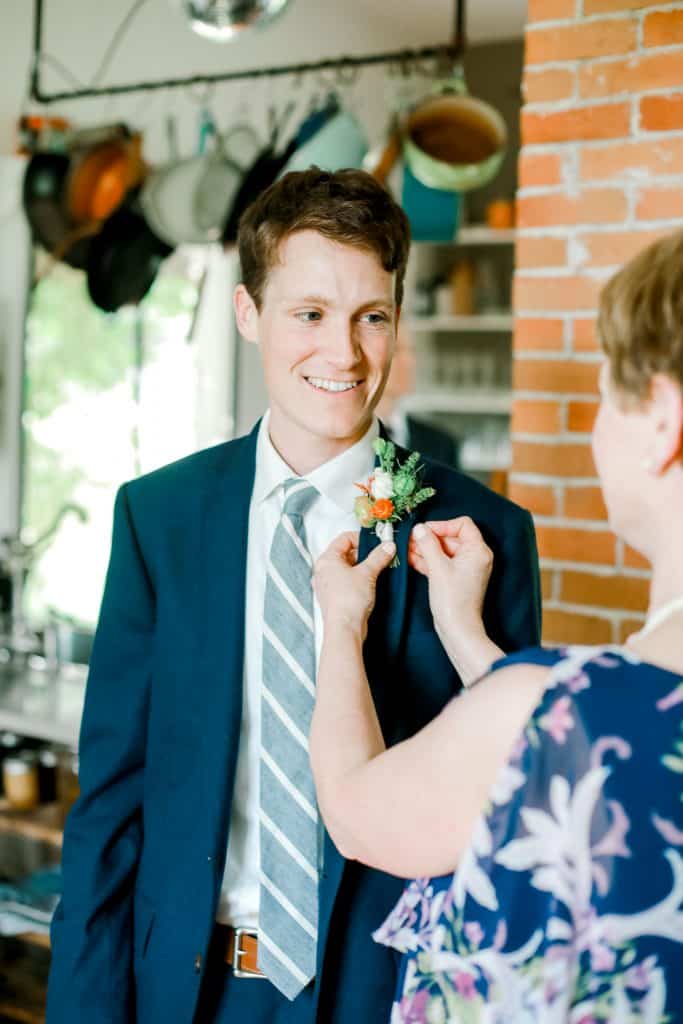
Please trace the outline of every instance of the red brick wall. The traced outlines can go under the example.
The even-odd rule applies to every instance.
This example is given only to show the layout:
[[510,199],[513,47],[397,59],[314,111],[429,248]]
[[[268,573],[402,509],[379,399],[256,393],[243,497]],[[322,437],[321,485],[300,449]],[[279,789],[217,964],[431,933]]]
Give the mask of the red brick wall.
[[535,515],[543,575],[546,642],[617,643],[640,623],[647,603],[648,566],[609,531],[590,452],[590,432],[597,406],[597,376],[600,357],[595,340],[596,301],[602,282],[626,259],[651,241],[683,223],[683,2],[657,3],[652,0],[528,0],[518,204],[519,237],[516,250],[514,363],[513,458],[510,495]]

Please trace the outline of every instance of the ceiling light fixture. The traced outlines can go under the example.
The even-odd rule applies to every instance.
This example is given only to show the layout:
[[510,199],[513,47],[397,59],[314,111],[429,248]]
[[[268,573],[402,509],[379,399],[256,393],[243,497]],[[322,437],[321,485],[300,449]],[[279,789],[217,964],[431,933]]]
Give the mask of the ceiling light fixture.
[[291,0],[181,0],[182,8],[193,30],[203,37],[215,42],[223,43],[232,39],[242,31],[255,25],[263,26],[279,15]]

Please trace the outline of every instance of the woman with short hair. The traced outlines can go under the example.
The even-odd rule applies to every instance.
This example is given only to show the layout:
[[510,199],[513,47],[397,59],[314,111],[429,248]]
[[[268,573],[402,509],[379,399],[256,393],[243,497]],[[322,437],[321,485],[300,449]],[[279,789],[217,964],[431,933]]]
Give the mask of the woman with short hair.
[[[683,266],[683,231],[645,249],[613,277],[601,294],[598,331],[605,357],[600,380],[601,403],[593,434],[593,452],[612,529],[652,563],[650,606],[645,626],[624,645],[529,650],[504,659],[414,737],[386,750],[363,669],[362,652],[377,579],[393,557],[392,545],[382,545],[356,566],[357,539],[351,533],[339,538],[317,563],[316,588],[326,624],[310,747],[321,812],[344,855],[409,879],[402,898],[374,937],[404,954],[391,1024],[453,1021],[522,1024],[683,1021]],[[502,653],[485,635],[480,616],[492,559],[474,524],[467,520],[416,527],[411,545],[411,563],[428,578],[431,610],[442,644],[466,683],[473,684]]]

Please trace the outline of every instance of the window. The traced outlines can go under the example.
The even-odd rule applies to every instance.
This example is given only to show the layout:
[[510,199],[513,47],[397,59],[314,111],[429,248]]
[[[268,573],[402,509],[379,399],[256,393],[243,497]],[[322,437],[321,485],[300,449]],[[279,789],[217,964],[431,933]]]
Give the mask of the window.
[[[212,266],[220,272],[213,291],[228,292],[229,284],[220,256],[207,247],[184,247],[167,259],[151,290],[139,307],[126,307],[114,315],[101,313],[88,298],[84,274],[63,264],[54,264],[32,289],[27,320],[24,381],[22,527],[28,536],[39,537],[58,520],[54,535],[39,549],[27,582],[27,611],[33,623],[40,626],[50,608],[87,626],[96,623],[110,547],[111,519],[115,492],[121,483],[229,435],[227,378],[218,389],[206,356],[221,345],[226,349],[227,324],[210,324],[220,342],[201,342],[197,328]],[[210,406],[219,413],[207,424],[207,386]]]

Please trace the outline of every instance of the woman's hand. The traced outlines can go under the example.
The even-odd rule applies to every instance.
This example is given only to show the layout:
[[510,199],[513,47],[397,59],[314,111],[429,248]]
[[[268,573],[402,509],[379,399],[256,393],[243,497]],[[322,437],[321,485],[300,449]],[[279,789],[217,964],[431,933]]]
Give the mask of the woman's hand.
[[472,519],[467,516],[448,521],[419,524],[413,529],[409,546],[409,562],[415,569],[429,578],[430,604],[435,620],[451,619],[455,616],[470,623],[481,620],[484,600],[493,565],[493,555]]
[[409,546],[409,565],[428,577],[430,606],[434,619],[436,630],[450,658],[466,685],[479,677],[502,652],[487,637],[482,617],[484,600],[493,565],[493,555],[473,521],[468,517],[461,517],[450,521],[419,524],[413,530]]
[[374,606],[377,580],[380,574],[392,561],[396,549],[393,543],[386,542],[373,549],[363,562],[358,563],[359,533],[348,532],[343,534],[334,541],[320,557],[315,564],[313,580],[314,588],[326,627],[335,624],[346,626],[360,633],[364,640],[370,614]]

